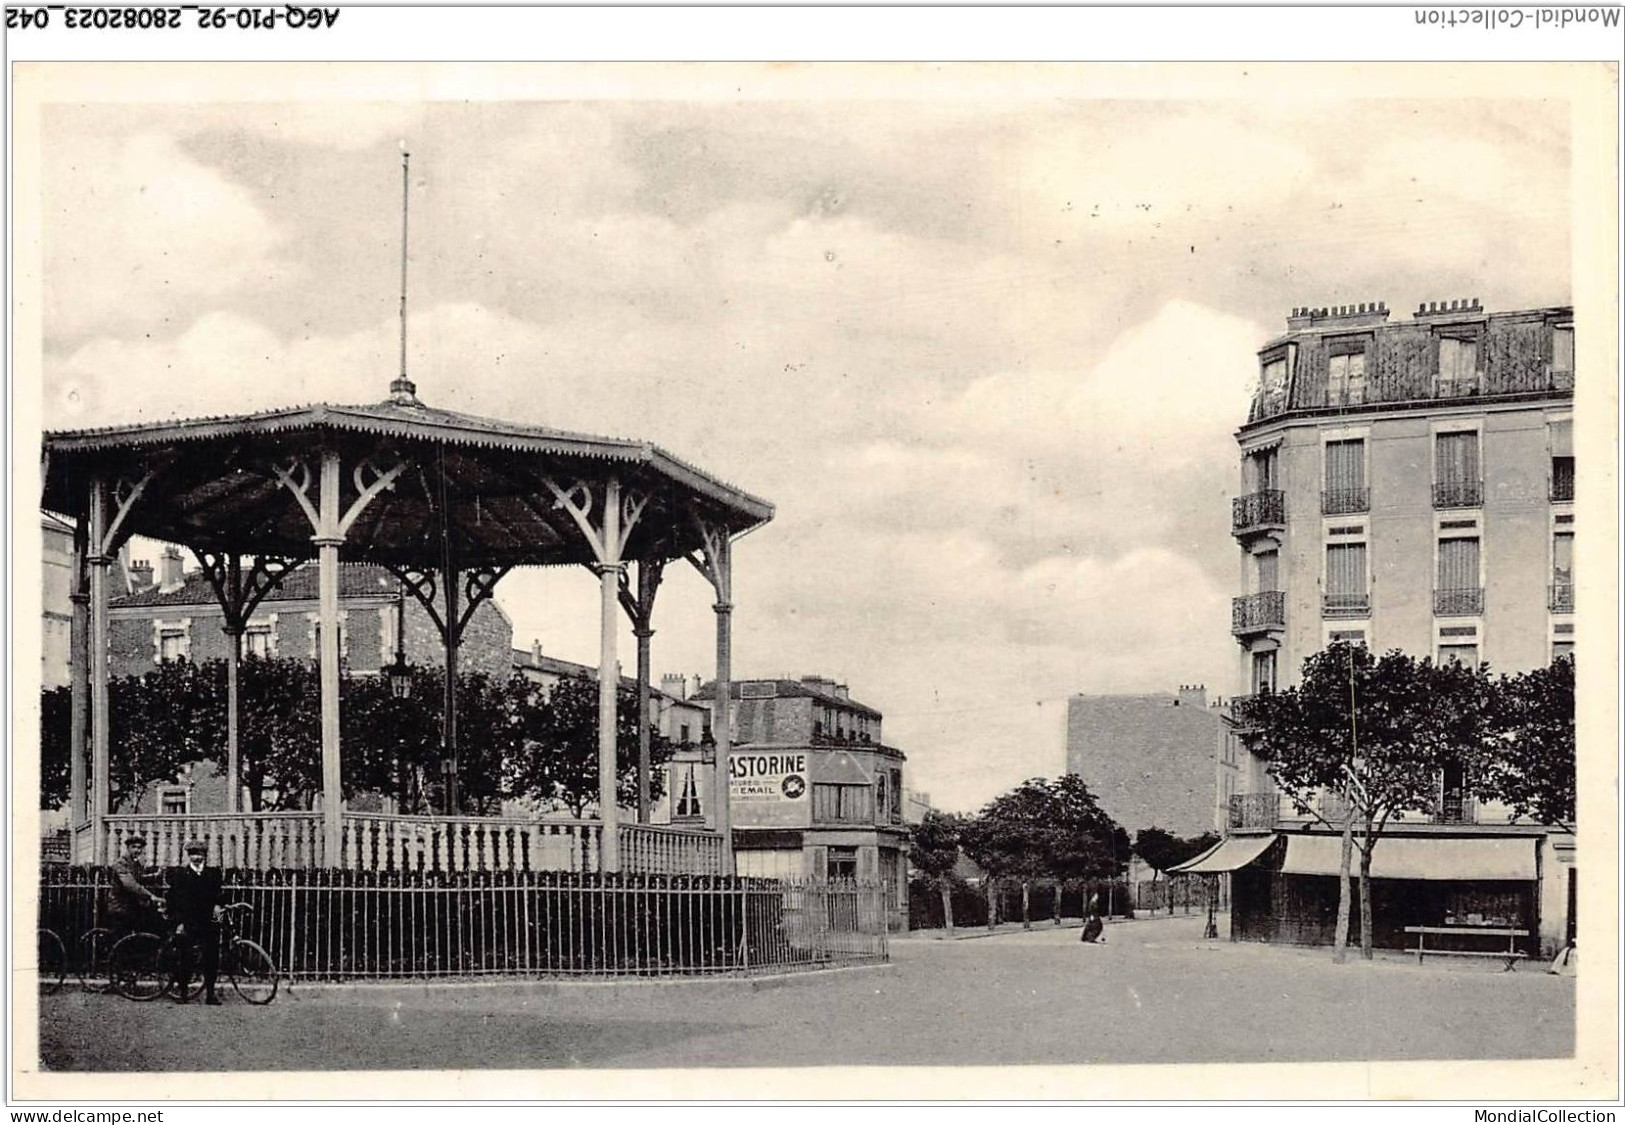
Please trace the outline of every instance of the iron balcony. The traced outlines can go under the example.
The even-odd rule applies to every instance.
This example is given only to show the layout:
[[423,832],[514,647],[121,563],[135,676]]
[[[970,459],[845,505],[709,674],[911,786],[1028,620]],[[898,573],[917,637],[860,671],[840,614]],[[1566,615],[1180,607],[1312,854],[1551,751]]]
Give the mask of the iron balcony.
[[1285,594],[1281,591],[1266,591],[1234,598],[1232,604],[1232,633],[1238,636],[1283,629],[1285,624]]

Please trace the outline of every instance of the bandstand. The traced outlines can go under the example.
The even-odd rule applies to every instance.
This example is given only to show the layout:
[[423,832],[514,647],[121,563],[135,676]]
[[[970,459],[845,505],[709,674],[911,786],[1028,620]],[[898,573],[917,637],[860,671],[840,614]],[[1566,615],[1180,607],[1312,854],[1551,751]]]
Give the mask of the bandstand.
[[[628,613],[637,640],[639,696],[647,701],[652,610],[665,565],[685,559],[702,573],[715,593],[717,692],[712,716],[717,763],[728,761],[732,541],[771,519],[773,507],[646,442],[583,435],[431,408],[402,375],[383,402],[369,405],[314,405],[249,414],[48,433],[43,441],[43,508],[74,521],[73,722],[70,798],[75,862],[106,863],[121,835],[141,826],[109,809],[109,603],[111,567],[123,543],[136,534],[191,550],[220,600],[229,637],[226,812],[165,818],[170,836],[208,841],[215,861],[235,867],[360,868],[420,864],[426,849],[440,866],[464,870],[509,869],[567,836],[563,852],[602,871],[732,874],[726,768],[715,769],[706,831],[689,832],[648,826],[648,732],[639,753],[639,823],[621,824],[615,796],[618,612]],[[444,641],[447,693],[446,817],[397,817],[347,812],[341,795],[339,630],[319,629],[322,787],[319,808],[306,813],[248,813],[239,808],[236,683],[244,629],[256,606],[292,566],[316,560],[321,622],[339,621],[339,562],[371,562],[387,568],[428,611]],[[593,824],[456,816],[455,708],[450,706],[460,637],[472,614],[514,567],[585,566],[600,579],[599,816]]]

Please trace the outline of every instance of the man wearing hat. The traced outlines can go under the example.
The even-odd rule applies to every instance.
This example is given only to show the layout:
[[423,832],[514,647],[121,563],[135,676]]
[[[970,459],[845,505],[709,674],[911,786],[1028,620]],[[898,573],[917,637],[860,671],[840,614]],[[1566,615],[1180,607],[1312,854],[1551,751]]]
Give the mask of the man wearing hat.
[[145,838],[137,835],[125,838],[122,856],[112,865],[113,880],[107,898],[108,922],[115,939],[129,933],[144,930],[163,930],[157,914],[165,901],[148,887],[148,872],[144,864]]
[[194,957],[201,954],[205,1004],[216,1005],[220,1003],[215,991],[218,966],[219,918],[221,911],[222,872],[220,868],[206,866],[207,844],[200,840],[192,840],[185,845],[186,865],[172,873],[169,882],[168,913],[185,952],[178,962],[176,1000],[186,1004]]

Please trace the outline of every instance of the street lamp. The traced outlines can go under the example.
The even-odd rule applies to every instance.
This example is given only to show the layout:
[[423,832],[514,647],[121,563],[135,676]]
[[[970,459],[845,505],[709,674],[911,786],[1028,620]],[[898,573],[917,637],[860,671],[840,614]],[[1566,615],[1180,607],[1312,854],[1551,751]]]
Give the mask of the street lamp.
[[412,671],[405,658],[404,651],[404,618],[405,590],[404,585],[400,589],[397,601],[396,644],[395,662],[386,671],[392,697],[398,700],[404,700],[410,698],[412,690]]

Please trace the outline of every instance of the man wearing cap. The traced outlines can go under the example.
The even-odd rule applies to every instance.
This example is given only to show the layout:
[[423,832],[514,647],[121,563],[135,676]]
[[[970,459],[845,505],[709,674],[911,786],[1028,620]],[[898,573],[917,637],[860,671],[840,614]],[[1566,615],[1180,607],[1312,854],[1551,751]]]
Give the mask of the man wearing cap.
[[205,1004],[216,1005],[220,1003],[215,991],[218,966],[219,918],[221,912],[222,870],[204,865],[208,846],[202,840],[192,840],[185,845],[186,865],[172,873],[169,883],[168,908],[170,920],[176,924],[176,935],[185,951],[178,961],[176,999],[178,1003],[186,1003],[194,957],[201,954]]
[[157,918],[157,912],[164,906],[164,900],[147,886],[148,873],[144,865],[145,839],[139,835],[125,839],[123,855],[112,865],[113,878],[107,900],[108,922],[115,939],[129,933],[145,930],[161,931],[162,927]]

